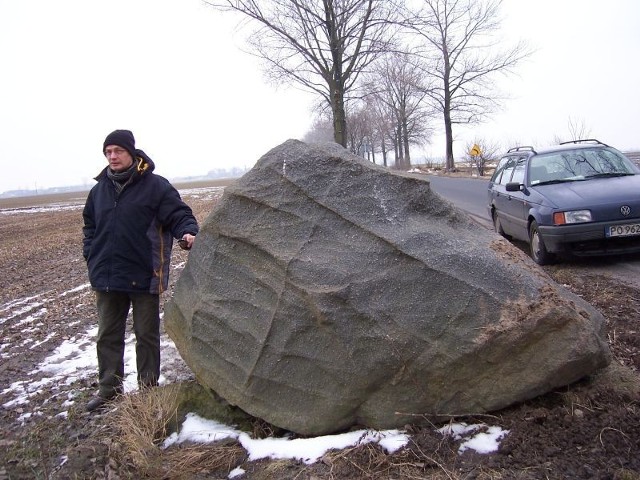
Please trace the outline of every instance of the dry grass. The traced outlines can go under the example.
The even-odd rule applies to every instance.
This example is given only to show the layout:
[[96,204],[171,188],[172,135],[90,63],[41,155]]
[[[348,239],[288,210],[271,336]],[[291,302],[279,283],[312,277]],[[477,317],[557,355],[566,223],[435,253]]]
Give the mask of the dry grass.
[[114,414],[113,425],[118,438],[118,443],[127,459],[133,467],[142,471],[147,471],[161,453],[159,445],[167,437],[171,425],[177,423],[178,397],[178,389],[174,386],[150,389],[127,395],[122,397]]
[[[246,451],[235,441],[224,441],[209,445],[195,444],[182,444],[163,449],[160,445],[179,423],[180,397],[180,385],[170,385],[123,396],[111,416],[114,433],[111,457],[117,459],[119,474],[133,478],[188,479],[214,473],[224,476],[247,459]],[[357,478],[458,479],[457,475],[430,456],[416,453],[419,448],[401,450],[390,456],[379,445],[363,444],[352,448],[331,452],[324,456],[321,462],[329,471],[320,466],[320,470],[328,474],[325,478]],[[291,469],[296,462],[286,461],[273,461],[260,465],[258,477],[273,478],[313,478],[319,473],[315,466],[297,466],[298,472],[291,477]],[[272,435],[276,432],[265,422],[256,420],[253,424],[254,437],[258,438]]]
[[459,476],[428,455],[419,455],[417,446],[413,449],[403,449],[392,455],[387,454],[379,445],[367,443],[343,450],[329,452],[322,461],[330,467],[329,476],[336,479],[352,476],[354,472],[358,472],[357,478],[370,479],[388,478],[421,479],[427,478],[435,480],[439,479],[458,480]]
[[185,479],[190,479],[197,473],[201,472],[205,473],[221,469],[228,473],[246,458],[246,451],[238,444],[234,442],[232,443],[223,443],[212,445],[189,445],[185,447],[171,448],[162,453],[162,468],[156,471],[162,475],[158,478]]
[[192,478],[194,474],[224,468],[228,471],[235,467],[246,455],[244,449],[235,442],[222,442],[211,445],[195,445],[177,446],[162,450],[161,443],[178,425],[179,385],[170,385],[123,396],[113,416],[112,422],[117,436],[115,458],[119,458],[119,465],[136,478],[169,478],[173,479]]

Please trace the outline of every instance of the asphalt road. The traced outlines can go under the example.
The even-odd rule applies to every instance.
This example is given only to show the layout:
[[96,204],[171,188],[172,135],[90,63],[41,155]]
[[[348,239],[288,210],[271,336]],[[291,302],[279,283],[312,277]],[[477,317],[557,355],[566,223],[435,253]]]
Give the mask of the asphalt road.
[[432,189],[441,196],[469,214],[476,221],[487,228],[492,229],[493,227],[487,209],[487,201],[488,195],[487,190],[489,178],[473,178],[447,177],[432,175],[427,176],[431,184]]
[[[489,229],[493,229],[487,208],[487,189],[489,179],[452,177],[429,175],[429,180],[434,191],[467,213],[480,224]],[[580,258],[564,260],[560,265],[578,267],[586,273],[609,275],[640,288],[640,254],[633,255],[585,258]],[[528,245],[522,242],[513,243],[528,254]]]

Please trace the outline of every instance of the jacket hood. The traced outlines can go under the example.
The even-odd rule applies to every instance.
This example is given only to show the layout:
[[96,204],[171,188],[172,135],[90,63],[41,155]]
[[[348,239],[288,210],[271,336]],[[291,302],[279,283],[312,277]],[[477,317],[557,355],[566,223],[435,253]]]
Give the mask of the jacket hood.
[[143,174],[147,172],[151,172],[155,170],[155,165],[151,158],[141,149],[136,149],[136,160],[138,163],[138,173]]

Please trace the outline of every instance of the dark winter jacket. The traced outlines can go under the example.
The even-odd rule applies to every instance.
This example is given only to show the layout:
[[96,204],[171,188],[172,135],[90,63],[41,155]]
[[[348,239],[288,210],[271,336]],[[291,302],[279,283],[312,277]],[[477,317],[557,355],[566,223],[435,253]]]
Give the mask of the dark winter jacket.
[[180,239],[185,233],[198,234],[198,224],[191,210],[181,199],[176,189],[164,178],[153,173],[155,167],[153,162],[142,150],[136,150],[136,160],[137,168],[130,181],[118,195],[111,179],[107,175],[107,167],[95,178],[98,182],[90,191],[83,211],[84,223],[84,239],[83,254],[87,263],[91,285],[95,290],[161,294],[167,288],[173,237]]

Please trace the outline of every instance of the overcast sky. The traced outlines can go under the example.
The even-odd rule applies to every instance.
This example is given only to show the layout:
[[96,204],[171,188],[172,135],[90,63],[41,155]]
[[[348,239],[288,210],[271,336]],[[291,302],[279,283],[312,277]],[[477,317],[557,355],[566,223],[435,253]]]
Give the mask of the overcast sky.
[[[106,163],[101,151],[104,137],[115,128],[132,129],[138,145],[156,161],[156,172],[168,178],[201,175],[218,168],[251,167],[262,154],[289,138],[301,138],[310,127],[314,96],[286,86],[276,88],[266,83],[255,59],[242,52],[243,37],[235,31],[235,17],[225,16],[197,0],[0,0],[0,192],[22,188],[41,188],[64,185],[89,184]],[[483,126],[456,130],[455,155],[461,155],[465,144],[477,137],[497,142],[507,147],[517,143],[549,143],[555,135],[566,136],[569,118],[586,126],[591,135],[622,150],[640,149],[638,120],[640,105],[638,53],[640,49],[640,2],[632,0],[544,0],[504,0],[502,29],[507,42],[525,38],[537,51],[519,70],[519,74],[500,82],[508,97],[503,110]],[[439,134],[422,153],[438,157],[444,156],[444,141]]]

